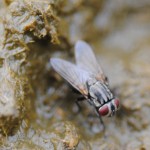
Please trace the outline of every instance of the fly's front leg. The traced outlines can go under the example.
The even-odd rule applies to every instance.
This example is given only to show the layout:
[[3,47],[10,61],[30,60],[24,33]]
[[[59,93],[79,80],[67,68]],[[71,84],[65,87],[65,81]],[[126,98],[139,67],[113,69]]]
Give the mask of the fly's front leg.
[[103,121],[101,116],[99,114],[97,108],[96,111],[97,109],[96,113],[97,111],[97,116],[99,119],[101,125],[102,125],[104,133],[105,131],[105,125]]
[[90,97],[88,100],[88,101],[91,106],[92,104],[94,111],[95,109],[96,116],[94,117],[98,117],[100,122],[100,128],[102,128],[102,130],[105,134],[105,126],[101,116],[100,117],[99,112],[95,104],[91,99]]
[[98,117],[100,122],[100,127],[102,127],[102,129],[105,133],[105,126],[101,116],[99,114],[98,110],[95,105],[94,102],[89,99],[88,100],[89,104],[92,105],[94,110],[96,114],[95,117]]
[[82,108],[81,107],[79,103],[80,102],[86,100],[85,97],[82,96],[78,98],[77,99],[75,102],[78,108],[78,114],[80,112]]
[[99,116],[99,120],[101,124],[103,126],[103,130],[105,133],[105,125],[103,121],[101,116]]

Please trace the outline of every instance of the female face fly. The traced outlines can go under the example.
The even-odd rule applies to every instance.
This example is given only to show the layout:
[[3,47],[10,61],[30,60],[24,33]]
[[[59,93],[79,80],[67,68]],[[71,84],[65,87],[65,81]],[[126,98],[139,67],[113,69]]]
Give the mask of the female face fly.
[[52,58],[51,57],[50,62],[54,70],[59,74],[72,85],[72,87],[79,91],[81,95],[82,95],[84,100],[86,100],[95,107],[96,111],[98,114],[102,123],[101,116],[107,116],[109,117],[114,115],[115,113],[119,108],[119,101],[112,93],[109,88],[108,81],[101,68],[97,61],[92,49],[86,42],[82,41],[78,41],[75,45],[75,54],[76,64],[73,64],[67,61],[57,58]]

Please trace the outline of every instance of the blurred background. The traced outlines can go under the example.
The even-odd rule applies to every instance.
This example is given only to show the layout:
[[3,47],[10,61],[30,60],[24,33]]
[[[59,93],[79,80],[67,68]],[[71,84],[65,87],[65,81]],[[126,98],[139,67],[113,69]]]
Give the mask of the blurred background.
[[[17,149],[25,150],[23,149],[51,150],[56,149],[61,150],[66,149],[89,150],[147,150],[150,146],[150,99],[150,37],[150,0],[125,0],[75,0],[54,0],[30,0],[0,0],[0,98],[0,149]],[[109,80],[110,86],[112,90],[121,102],[121,108],[113,118],[103,118],[107,130],[103,133],[98,118],[94,117],[96,112],[84,101],[82,105],[82,111],[78,114],[75,102],[77,95],[72,92],[66,83],[51,67],[49,60],[52,57],[59,57],[74,62],[74,44],[79,40],[84,40],[91,45],[96,55],[97,59]]]

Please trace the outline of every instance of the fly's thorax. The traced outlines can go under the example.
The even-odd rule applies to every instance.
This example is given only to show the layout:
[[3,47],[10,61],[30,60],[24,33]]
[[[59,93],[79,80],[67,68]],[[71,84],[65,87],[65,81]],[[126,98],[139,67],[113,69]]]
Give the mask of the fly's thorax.
[[89,87],[89,93],[93,102],[97,108],[98,107],[99,107],[107,103],[111,100],[113,99],[113,95],[109,89],[108,86],[103,83],[102,83],[98,81],[96,82],[90,86]]
[[89,78],[87,83],[89,87],[94,86],[92,85],[96,84],[97,80],[93,77],[92,77],[90,78]]

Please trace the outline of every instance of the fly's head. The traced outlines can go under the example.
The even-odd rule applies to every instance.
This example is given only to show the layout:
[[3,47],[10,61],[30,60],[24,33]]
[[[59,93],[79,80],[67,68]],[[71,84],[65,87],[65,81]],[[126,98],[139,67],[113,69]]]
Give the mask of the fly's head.
[[119,109],[120,103],[118,99],[116,98],[114,99],[113,99],[100,107],[99,107],[98,111],[100,116],[106,116],[110,117],[114,115],[117,110]]

